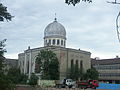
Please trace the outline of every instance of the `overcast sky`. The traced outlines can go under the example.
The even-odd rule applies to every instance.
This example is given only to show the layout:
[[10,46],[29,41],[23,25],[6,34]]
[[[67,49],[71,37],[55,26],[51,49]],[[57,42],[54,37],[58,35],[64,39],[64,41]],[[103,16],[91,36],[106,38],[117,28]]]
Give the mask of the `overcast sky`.
[[7,53],[4,55],[8,58],[18,58],[18,53],[24,52],[28,47],[29,46],[32,48],[43,47],[43,43],[44,31],[45,27],[50,23],[54,21],[55,15],[56,12],[57,21],[62,24],[65,28],[67,33],[67,46],[65,47],[79,49],[91,52],[92,53],[91,57],[94,58],[94,57],[105,58],[114,58],[117,56],[115,55],[120,55],[120,43],[119,43],[117,38],[116,31],[115,20],[118,14],[120,7],[117,5],[113,5],[106,2],[107,0],[93,0],[93,2],[89,4],[89,3],[82,2],[74,7],[75,6],[65,4],[63,0],[1,0],[4,5],[8,7],[8,10],[14,17],[11,22],[0,22],[0,40],[7,39],[6,46]]

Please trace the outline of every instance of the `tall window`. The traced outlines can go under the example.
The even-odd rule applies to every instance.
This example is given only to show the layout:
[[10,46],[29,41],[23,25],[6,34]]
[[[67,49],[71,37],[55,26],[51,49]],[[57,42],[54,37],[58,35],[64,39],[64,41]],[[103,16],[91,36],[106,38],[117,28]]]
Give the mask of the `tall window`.
[[45,44],[47,45],[47,40],[45,40]]
[[63,40],[61,40],[61,45],[63,45]]
[[27,63],[27,73],[29,73],[29,60]]
[[57,44],[58,46],[60,42],[58,38],[57,40]]
[[81,59],[80,64],[80,68],[83,69],[83,61]]
[[73,67],[74,63],[73,58],[71,61],[71,67]]
[[49,39],[49,45],[51,45],[51,39]]
[[76,65],[78,69],[78,60],[76,60]]
[[53,45],[55,45],[55,39],[53,39]]
[[24,62],[23,60],[23,64],[24,66]]
[[21,61],[19,63],[21,68]]
[[64,47],[65,45],[65,40],[64,42]]

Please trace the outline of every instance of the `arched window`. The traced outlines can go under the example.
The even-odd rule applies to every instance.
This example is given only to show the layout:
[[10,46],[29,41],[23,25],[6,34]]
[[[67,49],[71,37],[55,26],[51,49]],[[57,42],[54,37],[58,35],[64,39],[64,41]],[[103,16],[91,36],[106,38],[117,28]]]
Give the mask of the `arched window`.
[[57,40],[57,44],[58,46],[60,42],[58,38]]
[[35,73],[40,73],[40,64],[37,63],[37,60],[35,63]]
[[61,40],[61,45],[63,45],[63,40]]
[[53,43],[54,46],[55,44],[55,40],[54,38],[52,43]]

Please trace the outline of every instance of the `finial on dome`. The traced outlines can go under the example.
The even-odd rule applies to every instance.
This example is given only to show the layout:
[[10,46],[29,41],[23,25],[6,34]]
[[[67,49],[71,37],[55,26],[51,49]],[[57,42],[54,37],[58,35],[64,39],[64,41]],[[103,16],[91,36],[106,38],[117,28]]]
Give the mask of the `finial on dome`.
[[56,14],[55,12],[55,19],[53,20],[57,21]]

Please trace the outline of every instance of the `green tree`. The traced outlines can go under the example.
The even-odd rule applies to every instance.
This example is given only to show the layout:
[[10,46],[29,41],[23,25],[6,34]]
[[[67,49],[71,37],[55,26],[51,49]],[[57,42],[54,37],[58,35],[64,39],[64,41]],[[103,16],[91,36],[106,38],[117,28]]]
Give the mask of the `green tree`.
[[4,52],[6,52],[5,48],[4,50],[5,44],[6,39],[2,40],[4,41],[0,41],[0,89],[2,90],[9,89],[7,90],[12,90],[13,88],[13,84],[11,80],[9,78],[5,73],[5,69],[4,71],[5,67],[4,69],[5,65],[4,63],[5,57],[4,56]]
[[69,71],[70,71],[70,76],[69,74],[68,78],[75,79],[75,66],[73,64],[72,66]]
[[85,74],[85,72],[83,72],[83,68],[82,61],[80,63],[80,67],[79,69],[77,64],[73,65],[72,66],[70,69],[70,73],[68,77],[69,78],[76,80],[80,79],[81,80],[86,80],[90,79],[94,80],[98,80],[99,73],[98,72],[94,67],[93,69],[93,67],[87,70]]
[[19,69],[14,68],[10,68],[8,71],[7,75],[9,76],[11,81],[15,84],[17,84],[19,81],[20,72]]
[[84,74],[85,76],[83,68],[83,61],[81,59],[80,63],[79,76],[80,80],[83,80],[84,78]]
[[69,78],[73,79],[74,80],[78,80],[80,77],[80,71],[79,73],[80,69],[79,69],[77,64],[73,65],[72,66],[70,69],[70,73]]
[[74,6],[78,3],[80,3],[80,1],[88,2],[91,3],[93,1],[91,0],[65,0],[65,3],[69,4],[67,5],[72,4]]
[[76,80],[81,79],[82,80],[84,75],[83,68],[83,63],[84,62],[80,61],[80,67],[79,69],[78,62],[77,60],[76,63],[77,64],[72,64],[70,69],[69,72],[70,70],[69,78]]
[[92,68],[87,70],[86,74],[84,75],[84,79],[87,79],[98,80],[99,75],[98,71],[94,68],[92,66]]
[[5,56],[4,58],[4,52],[6,52],[5,48],[4,50],[5,44],[6,39],[5,39],[1,41],[0,42],[0,74],[3,74],[4,69],[3,71],[4,65]]
[[29,83],[28,84],[32,86],[38,85],[37,84],[37,82],[39,78],[33,73],[32,72],[30,79],[29,78]]
[[11,14],[7,11],[7,7],[5,7],[1,2],[0,5],[0,21],[4,21],[5,18],[7,21],[11,21],[11,20],[13,16],[11,16]]
[[57,58],[56,54],[49,50],[41,50],[40,53],[38,53],[36,60],[36,64],[40,66],[38,67],[39,69],[38,68],[39,72],[43,73],[42,74],[42,79],[52,79],[50,80],[54,79],[57,80],[55,79],[59,79],[59,62]]
[[28,78],[25,74],[21,74],[20,71],[20,69],[18,68],[13,68],[15,67],[11,68],[8,70],[7,76],[8,75],[10,80],[15,84],[26,84]]
[[[4,53],[7,51],[3,48],[5,47],[5,43],[6,39],[5,39],[1,41],[0,42],[0,90],[5,90],[5,89],[9,90],[13,90],[13,85],[11,81],[7,75],[5,75],[5,73],[4,66],[5,68],[4,59],[5,61]],[[8,13],[7,9],[8,8],[2,5],[4,4],[0,3],[0,21],[4,21],[5,18],[7,21],[11,21],[11,20],[13,16],[12,16],[10,15],[12,14]]]
[[50,79],[53,80],[58,80],[59,78],[59,63],[57,57],[53,58],[49,63],[49,71]]
[[14,86],[14,85],[10,79],[9,80],[9,76],[2,74],[0,76],[0,90],[13,90]]
[[21,73],[20,75],[19,82],[21,84],[27,84],[28,76],[26,75]]
[[75,80],[78,80],[80,76],[79,70],[80,72],[80,70],[78,66],[78,61],[77,59],[75,66]]

